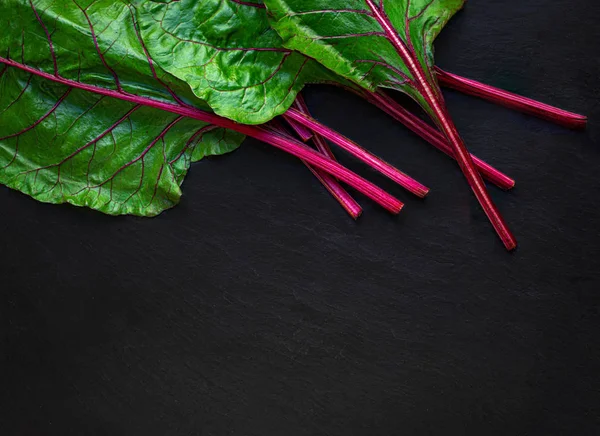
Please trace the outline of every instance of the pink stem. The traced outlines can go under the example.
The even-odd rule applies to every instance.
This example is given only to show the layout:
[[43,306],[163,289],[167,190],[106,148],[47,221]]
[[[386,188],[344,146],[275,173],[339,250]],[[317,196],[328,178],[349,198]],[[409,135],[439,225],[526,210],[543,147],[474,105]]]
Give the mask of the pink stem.
[[569,128],[578,129],[585,128],[587,123],[587,117],[582,115],[566,111],[510,92],[444,71],[435,66],[434,70],[441,85],[462,92],[466,94],[475,96],[512,109],[554,122]]
[[[335,178],[345,182],[376,202],[392,213],[396,214],[400,212],[404,204],[380,188],[367,181],[341,165],[289,136],[275,131],[271,132],[266,128],[252,126],[238,125],[244,128],[239,130],[240,132],[253,137],[283,150],[299,158],[304,162],[312,167],[323,170]],[[261,132],[254,132],[245,127],[252,127],[257,129]]]
[[388,177],[412,193],[422,198],[426,196],[430,189],[399,170],[388,163],[375,156],[352,141],[344,136],[330,129],[309,116],[295,109],[291,108],[283,115],[287,119],[292,119],[299,122],[322,136],[336,144],[370,166]]
[[[328,180],[328,183],[324,183],[329,192],[334,196],[345,210],[356,220],[362,213],[362,208],[346,190],[334,179],[330,176],[327,176]],[[334,155],[325,139],[319,134],[315,133],[313,136],[313,142],[317,148],[323,155],[327,156],[333,160],[337,160]],[[302,95],[298,94],[295,104],[296,108],[301,112],[309,116],[311,115]]]
[[[454,158],[454,153],[452,148],[443,134],[427,123],[408,111],[397,102],[382,91],[380,90],[375,93],[365,91],[360,93],[363,97],[378,107],[403,124],[412,131],[449,156]],[[482,160],[471,154],[474,163],[482,175],[485,178],[500,188],[506,190],[512,189],[515,185],[515,181],[511,178]]]
[[[303,125],[291,119],[286,119],[287,122],[294,131],[303,142],[306,142],[313,138],[313,132]],[[296,102],[292,105],[297,108]]]
[[161,110],[198,120],[224,128],[233,130],[267,143],[288,153],[306,161],[310,164],[329,173],[333,176],[353,187],[393,213],[399,213],[403,207],[403,203],[383,190],[338,163],[322,155],[299,141],[284,137],[272,131],[265,127],[240,124],[212,113],[206,112],[193,107],[159,101],[121,91],[98,87],[63,78],[57,74],[50,74],[0,56],[0,63],[17,68],[48,80],[78,89]]
[[[328,191],[341,205],[354,220],[358,219],[362,213],[362,209],[358,203],[354,201],[354,200],[334,177],[323,171],[313,167],[305,161],[302,161],[313,174],[324,186]],[[270,127],[276,132],[287,137],[292,138],[283,125],[275,118],[269,122]],[[326,154],[319,150],[322,154]]]
[[307,165],[310,170],[321,182],[330,193],[354,220],[357,220],[362,214],[362,208],[339,183],[334,177],[326,173],[319,171],[311,166]]
[[414,79],[414,86],[430,107],[433,117],[453,148],[454,155],[468,183],[499,237],[508,251],[516,249],[517,242],[495,205],[487,191],[485,184],[471,157],[450,116],[439,90],[430,83],[423,67],[417,58],[413,50],[401,39],[385,12],[382,3],[379,7],[371,0],[365,0],[371,11],[375,20],[380,24],[388,39],[404,62]]

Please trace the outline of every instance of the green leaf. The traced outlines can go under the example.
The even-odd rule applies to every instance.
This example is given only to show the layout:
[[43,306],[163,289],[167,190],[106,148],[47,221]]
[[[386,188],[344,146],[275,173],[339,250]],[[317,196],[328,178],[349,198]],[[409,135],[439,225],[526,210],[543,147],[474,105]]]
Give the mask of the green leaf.
[[[88,207],[110,214],[129,214],[153,216],[176,204],[181,196],[180,186],[191,162],[206,156],[225,153],[236,149],[243,139],[242,135],[146,106],[70,87],[67,83],[92,85],[113,90],[115,95],[135,95],[158,101],[177,101],[203,106],[193,95],[186,84],[173,78],[156,66],[152,68],[141,44],[134,23],[135,11],[126,2],[47,0],[30,2],[26,0],[4,0],[0,5],[0,20],[3,30],[0,37],[0,69],[0,182],[44,202],[65,203]],[[50,73],[46,79],[6,64],[12,61],[23,67]],[[53,77],[62,79],[64,83],[57,83]]]
[[[382,87],[392,88],[409,94],[429,111],[429,107],[418,90],[407,81],[415,79],[412,72],[395,48],[381,23],[376,18],[372,10],[364,0],[264,0],[272,16],[271,24],[282,37],[287,48],[297,50],[317,60],[333,71],[370,90]],[[435,84],[435,78],[431,71],[433,64],[433,41],[451,17],[462,7],[465,0],[380,0],[376,4],[384,13],[398,36],[409,45],[431,82]]]
[[135,0],[140,30],[151,57],[165,70],[189,84],[196,96],[208,103],[217,114],[245,124],[261,124],[286,111],[305,84],[333,80],[334,76],[315,62],[300,54],[283,47],[281,37],[270,27],[265,8],[261,2],[248,2],[229,0],[183,0],[173,1]]

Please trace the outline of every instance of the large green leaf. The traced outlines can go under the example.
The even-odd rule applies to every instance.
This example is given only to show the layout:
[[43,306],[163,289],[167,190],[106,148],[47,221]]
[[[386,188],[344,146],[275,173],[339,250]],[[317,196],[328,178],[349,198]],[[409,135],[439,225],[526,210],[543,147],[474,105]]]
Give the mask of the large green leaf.
[[270,27],[265,8],[260,1],[248,2],[236,0],[179,0],[173,1],[135,0],[141,33],[151,57],[166,71],[190,84],[194,93],[209,104],[216,113],[239,122],[250,124],[261,124],[285,112],[306,83],[329,81],[335,76],[318,64],[304,56],[283,47],[281,37]]
[[[142,45],[134,22],[135,12],[128,3],[105,0],[37,0],[3,0],[0,4],[0,63],[0,104],[0,182],[44,202],[72,204],[89,207],[111,214],[155,215],[177,203],[181,195],[180,186],[191,162],[206,156],[226,153],[238,147],[244,136],[195,120],[182,118],[171,113],[72,87],[68,84],[88,84],[114,91],[115,95],[142,96],[150,100],[187,102],[202,106],[185,85],[150,63]],[[44,78],[21,69],[28,68],[50,74]],[[18,63],[17,67],[6,64],[12,61]]]
[[[412,72],[391,41],[390,37],[365,0],[264,0],[272,16],[271,24],[282,37],[287,48],[297,50],[317,60],[330,69],[368,89],[373,90],[378,87],[387,87],[407,93],[417,100],[426,110],[430,110],[421,93],[412,83],[415,79]],[[436,82],[431,70],[434,64],[432,43],[449,19],[462,7],[464,0],[378,0],[375,4],[392,26],[393,30],[417,57],[430,81]]]

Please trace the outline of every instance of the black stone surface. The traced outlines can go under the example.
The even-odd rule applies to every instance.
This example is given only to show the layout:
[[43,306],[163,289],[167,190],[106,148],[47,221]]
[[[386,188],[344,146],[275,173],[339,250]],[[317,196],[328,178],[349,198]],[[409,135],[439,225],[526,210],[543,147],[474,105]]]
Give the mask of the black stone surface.
[[591,116],[588,130],[575,132],[453,92],[446,93],[451,113],[471,150],[516,178],[517,188],[508,194],[490,187],[493,196],[521,244],[514,254],[506,254],[453,162],[367,103],[336,89],[315,86],[306,91],[306,99],[318,118],[432,187],[431,197],[419,201],[340,153],[341,160],[399,196],[407,205],[400,217],[392,217],[361,197],[366,213],[354,224],[299,162],[252,140],[236,153],[196,164],[185,182],[183,204],[154,219],[116,218],[73,207],[41,204],[4,187],[0,188],[0,435],[289,435],[600,435],[599,327],[600,251],[600,105],[600,2],[588,0],[472,0],[444,31],[437,44],[438,66]]

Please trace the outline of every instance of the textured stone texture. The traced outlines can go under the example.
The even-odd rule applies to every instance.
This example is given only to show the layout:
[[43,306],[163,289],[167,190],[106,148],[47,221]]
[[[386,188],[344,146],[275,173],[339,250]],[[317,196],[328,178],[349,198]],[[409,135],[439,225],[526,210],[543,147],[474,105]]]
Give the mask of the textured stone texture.
[[[299,435],[599,435],[599,401],[600,210],[598,206],[600,153],[600,50],[599,3],[583,0],[471,0],[436,43],[440,67],[591,116],[587,132],[570,131],[457,93],[447,92],[448,105],[471,150],[518,180],[513,193],[490,190],[521,244],[512,256],[504,251],[453,162],[362,101],[334,89],[312,87],[305,96],[315,115],[433,188],[427,201],[414,199],[376,175],[369,175],[408,203],[400,217],[393,218],[361,198],[366,214],[354,224],[299,162],[250,140],[235,154],[199,163],[186,181],[182,205],[154,219],[115,218],[72,207],[45,205],[0,187],[1,274],[0,313],[0,432],[4,435]],[[342,157],[342,161],[364,172],[363,166]]]

